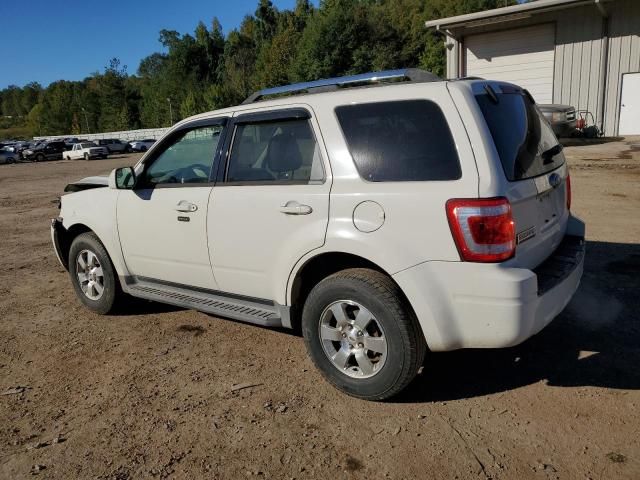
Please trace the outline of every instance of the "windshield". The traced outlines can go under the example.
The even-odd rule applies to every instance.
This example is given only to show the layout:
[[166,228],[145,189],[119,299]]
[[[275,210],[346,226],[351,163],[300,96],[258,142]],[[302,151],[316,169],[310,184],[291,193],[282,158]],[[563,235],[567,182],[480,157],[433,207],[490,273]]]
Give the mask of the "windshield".
[[507,178],[511,181],[521,180],[545,174],[561,166],[565,161],[565,157],[551,128],[546,119],[527,93],[520,88],[508,87],[493,88],[487,84],[484,93],[476,94],[475,96],[489,128]]

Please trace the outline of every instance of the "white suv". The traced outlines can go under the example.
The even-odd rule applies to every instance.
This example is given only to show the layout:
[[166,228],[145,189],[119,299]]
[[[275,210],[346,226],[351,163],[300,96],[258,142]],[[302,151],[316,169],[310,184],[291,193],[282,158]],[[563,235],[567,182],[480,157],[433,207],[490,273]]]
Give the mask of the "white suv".
[[88,308],[103,315],[113,310],[126,294],[266,326],[301,329],[310,356],[327,380],[344,392],[365,399],[385,399],[401,391],[415,376],[427,352],[469,348],[497,348],[515,345],[537,333],[562,311],[579,285],[584,260],[584,224],[570,214],[570,182],[562,148],[528,92],[514,85],[478,79],[443,81],[424,71],[402,70],[338,78],[264,90],[248,98],[242,105],[195,116],[178,123],[133,167],[115,169],[107,179],[91,178],[71,186],[61,200],[60,217],[52,221],[52,235],[59,260],[69,271],[77,295]]

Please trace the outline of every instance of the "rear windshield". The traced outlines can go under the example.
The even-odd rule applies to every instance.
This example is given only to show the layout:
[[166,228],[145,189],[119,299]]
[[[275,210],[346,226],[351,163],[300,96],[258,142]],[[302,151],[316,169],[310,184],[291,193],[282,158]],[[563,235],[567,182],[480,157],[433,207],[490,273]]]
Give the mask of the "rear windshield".
[[409,100],[348,105],[336,107],[336,113],[351,154],[360,175],[363,179],[373,182],[402,181],[439,181],[460,179],[461,169],[455,145],[445,117],[440,108],[433,102],[425,100]]
[[566,161],[561,147],[550,126],[538,108],[527,93],[521,89],[512,87],[501,87],[494,89],[487,85],[485,92],[475,96],[486,121],[492,136],[508,181],[516,181],[538,176],[556,169]]

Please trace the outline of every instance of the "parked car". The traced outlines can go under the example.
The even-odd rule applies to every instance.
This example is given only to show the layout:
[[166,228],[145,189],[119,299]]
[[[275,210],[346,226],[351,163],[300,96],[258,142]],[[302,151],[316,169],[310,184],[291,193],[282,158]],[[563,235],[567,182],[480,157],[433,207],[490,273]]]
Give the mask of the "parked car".
[[83,142],[74,144],[71,150],[64,152],[64,156],[67,160],[82,159],[88,160],[96,158],[107,158],[109,152],[106,147],[100,147],[91,142]]
[[64,139],[65,147],[66,150],[71,150],[75,144],[82,142],[83,141],[75,137],[69,137],[71,138],[66,138]]
[[19,153],[15,151],[14,147],[8,147],[0,147],[0,164],[9,164],[16,163],[20,158]]
[[540,104],[539,107],[545,117],[550,123],[554,133],[559,137],[567,137],[572,135],[576,130],[577,119],[576,118],[576,111],[574,107],[568,105],[552,104]]
[[27,149],[31,145],[30,142],[24,141],[18,141],[14,146],[18,154],[18,159],[22,159],[22,152]]
[[109,151],[109,153],[116,153],[131,152],[132,150],[130,144],[121,140],[117,139],[102,139],[95,141],[97,145],[106,147]]
[[186,119],[176,125],[133,167],[115,168],[107,178],[88,178],[67,187],[58,217],[52,221],[51,233],[58,259],[69,272],[74,291],[86,308],[103,315],[120,305],[124,294],[195,309],[264,326],[301,329],[310,358],[330,383],[350,395],[370,400],[386,399],[404,389],[422,366],[427,348],[433,352],[467,348],[499,348],[517,345],[538,332],[563,310],[578,287],[584,263],[584,224],[571,214],[570,174],[558,141],[529,94],[515,84],[475,79],[444,81],[425,71],[403,70],[344,77],[264,90],[249,97],[242,105]]
[[151,139],[145,139],[143,140],[137,140],[129,142],[129,145],[132,151],[140,152],[144,152],[148,150],[156,141],[157,140]]
[[23,157],[26,159],[35,161],[56,160],[61,160],[66,149],[64,141],[51,141],[40,143],[32,149],[23,150]]

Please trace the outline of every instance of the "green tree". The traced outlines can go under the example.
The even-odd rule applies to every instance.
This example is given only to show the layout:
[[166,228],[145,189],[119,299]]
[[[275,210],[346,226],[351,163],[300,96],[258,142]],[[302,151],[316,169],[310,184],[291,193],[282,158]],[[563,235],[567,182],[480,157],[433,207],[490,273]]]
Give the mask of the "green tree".
[[202,102],[198,102],[195,95],[193,91],[189,91],[180,106],[180,113],[183,118],[189,117],[197,114],[203,111],[201,107]]

